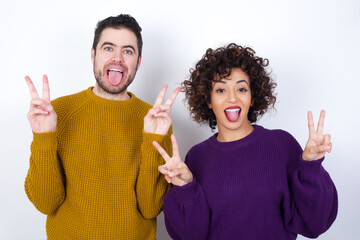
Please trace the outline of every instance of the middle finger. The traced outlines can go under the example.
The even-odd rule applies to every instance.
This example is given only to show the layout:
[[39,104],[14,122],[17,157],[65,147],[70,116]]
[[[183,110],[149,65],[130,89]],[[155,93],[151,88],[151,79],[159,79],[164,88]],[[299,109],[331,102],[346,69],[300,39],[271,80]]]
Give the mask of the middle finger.
[[171,107],[174,101],[181,89],[180,87],[177,87],[166,101],[165,104],[165,105],[169,105]]

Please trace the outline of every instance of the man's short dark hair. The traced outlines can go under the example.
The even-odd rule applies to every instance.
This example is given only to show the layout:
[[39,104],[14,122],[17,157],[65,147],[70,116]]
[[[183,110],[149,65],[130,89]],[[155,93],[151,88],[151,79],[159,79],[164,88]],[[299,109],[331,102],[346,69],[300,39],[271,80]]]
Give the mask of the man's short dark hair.
[[100,36],[102,32],[105,28],[111,28],[118,29],[125,28],[131,31],[136,35],[138,48],[139,56],[140,57],[142,53],[142,48],[143,44],[141,32],[142,30],[141,28],[135,19],[131,15],[127,14],[121,14],[115,17],[109,17],[103,20],[98,22],[95,32],[93,44],[93,48],[96,54],[96,48],[100,38]]

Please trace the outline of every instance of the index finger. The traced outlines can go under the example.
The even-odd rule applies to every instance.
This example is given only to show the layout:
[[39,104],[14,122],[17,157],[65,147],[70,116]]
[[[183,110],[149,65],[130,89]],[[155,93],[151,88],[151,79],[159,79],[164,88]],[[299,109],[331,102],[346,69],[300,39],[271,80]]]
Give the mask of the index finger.
[[313,135],[311,134],[315,133],[314,123],[313,118],[312,112],[310,111],[308,111],[307,118],[308,116],[308,121],[309,135]]
[[48,80],[47,75],[43,75],[43,85],[42,96],[44,100],[46,100],[50,101],[50,92]]
[[174,134],[173,135],[172,133],[171,138],[173,149],[173,156],[178,156],[180,157],[179,149],[178,145],[177,140]]
[[165,150],[161,147],[159,143],[155,141],[151,142],[153,143],[153,145],[157,150],[163,158],[166,161],[164,162],[168,162],[170,159],[170,157]]
[[25,76],[25,79],[27,83],[30,93],[32,99],[39,98],[38,94],[34,85],[29,76]]
[[160,106],[162,103],[164,99],[165,94],[168,87],[167,83],[166,85],[164,85],[159,93],[155,102],[154,106]]
[[317,132],[321,134],[323,133],[324,122],[325,114],[325,110],[321,110],[320,116],[319,119],[317,128]]
[[166,105],[172,106],[172,105],[175,100],[175,99],[180,91],[182,89],[179,87],[177,87],[166,101],[165,104]]

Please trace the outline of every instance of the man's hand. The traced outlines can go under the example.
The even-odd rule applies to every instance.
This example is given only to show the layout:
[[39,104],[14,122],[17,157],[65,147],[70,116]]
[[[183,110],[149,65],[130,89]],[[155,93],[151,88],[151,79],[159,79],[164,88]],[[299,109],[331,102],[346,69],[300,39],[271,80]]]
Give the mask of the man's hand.
[[158,134],[162,135],[166,135],[172,123],[172,118],[171,120],[170,113],[171,107],[177,95],[181,89],[180,87],[176,88],[169,98],[166,100],[165,104],[162,104],[166,91],[168,87],[166,84],[161,90],[154,104],[152,109],[150,109],[148,113],[144,119],[144,132]]
[[50,93],[48,79],[45,74],[43,77],[43,83],[42,98],[40,98],[32,81],[27,75],[25,78],[30,92],[31,98],[30,109],[27,116],[31,126],[33,132],[38,133],[43,133],[57,130],[56,129],[57,123],[57,115],[52,106],[50,102]]

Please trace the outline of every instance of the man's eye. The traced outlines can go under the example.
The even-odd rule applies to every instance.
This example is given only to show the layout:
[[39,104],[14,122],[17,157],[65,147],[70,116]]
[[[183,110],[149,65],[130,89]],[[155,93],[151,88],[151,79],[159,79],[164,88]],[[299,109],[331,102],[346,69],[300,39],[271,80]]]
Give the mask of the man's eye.
[[110,47],[105,47],[104,49],[107,51],[112,51],[112,48]]
[[124,53],[127,54],[131,55],[133,52],[130,50],[125,50]]

